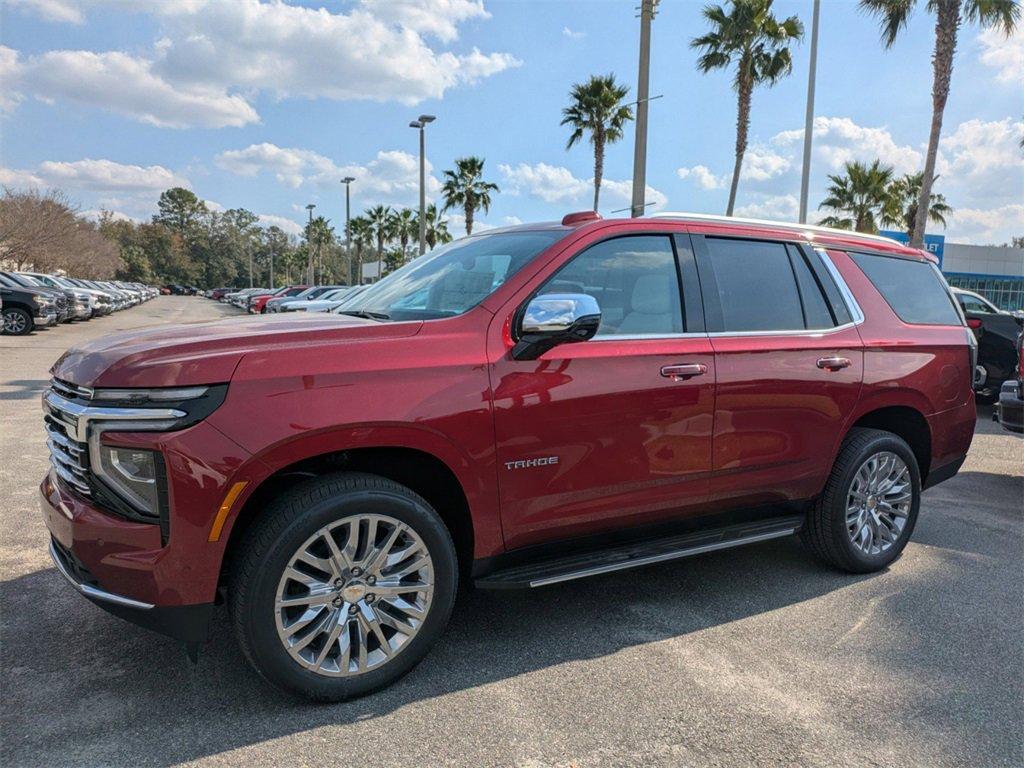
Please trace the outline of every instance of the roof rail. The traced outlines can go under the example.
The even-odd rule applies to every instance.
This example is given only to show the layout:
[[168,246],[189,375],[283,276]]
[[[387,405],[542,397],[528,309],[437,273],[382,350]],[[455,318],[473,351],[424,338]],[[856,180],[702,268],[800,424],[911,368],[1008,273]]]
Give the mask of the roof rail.
[[897,241],[887,237],[848,230],[791,222],[785,222],[751,218],[747,218],[710,214],[683,212],[659,212],[650,214],[649,218],[667,218],[684,220],[750,224],[778,228],[800,229],[800,230],[882,242],[892,245],[905,246]]

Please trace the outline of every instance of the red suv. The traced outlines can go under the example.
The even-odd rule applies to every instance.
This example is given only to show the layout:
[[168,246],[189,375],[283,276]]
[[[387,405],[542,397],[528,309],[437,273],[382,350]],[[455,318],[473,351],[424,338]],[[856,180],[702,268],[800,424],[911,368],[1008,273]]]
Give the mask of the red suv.
[[333,314],[289,314],[146,330],[93,341],[60,357],[43,401],[52,466],[40,489],[57,568],[85,596],[116,614],[184,640],[193,652],[206,639],[213,606],[225,600],[245,656],[269,682],[314,699],[338,700],[379,688],[407,671],[428,652],[446,626],[460,581],[484,589],[531,588],[799,533],[814,556],[849,573],[877,572],[899,557],[915,526],[922,491],[956,474],[971,443],[976,417],[971,383],[977,346],[931,257],[883,238],[818,228],[678,214],[618,221],[576,213],[559,222],[492,230],[445,245],[373,285]]

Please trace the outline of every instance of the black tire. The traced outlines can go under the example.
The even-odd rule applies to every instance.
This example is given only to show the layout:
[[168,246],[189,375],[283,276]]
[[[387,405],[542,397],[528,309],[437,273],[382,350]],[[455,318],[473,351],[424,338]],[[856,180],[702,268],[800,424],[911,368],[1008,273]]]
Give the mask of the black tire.
[[[252,666],[270,683],[283,690],[315,701],[334,702],[361,696],[388,685],[412,669],[430,650],[447,626],[458,585],[457,559],[452,537],[437,513],[424,499],[402,485],[372,474],[345,472],[314,478],[294,487],[271,502],[240,543],[231,567],[229,600],[231,617],[241,649]],[[428,612],[419,629],[394,656],[377,667],[350,677],[329,677],[306,669],[290,656],[278,635],[274,607],[279,579],[297,549],[323,526],[356,513],[384,514],[410,526],[424,543],[432,559],[434,589]]]
[[26,335],[30,333],[34,330],[34,322],[32,316],[26,311],[17,307],[9,307],[3,309],[3,333],[10,335]]
[[[876,429],[854,428],[844,440],[823,492],[808,515],[800,534],[802,540],[818,558],[839,569],[853,573],[869,573],[884,569],[899,557],[911,537],[919,511],[921,491],[920,471],[914,453],[903,439],[892,433]],[[855,476],[861,466],[871,455],[882,452],[892,452],[902,459],[910,472],[912,497],[908,517],[898,539],[885,550],[874,554],[868,554],[854,545],[846,521],[846,502]]]

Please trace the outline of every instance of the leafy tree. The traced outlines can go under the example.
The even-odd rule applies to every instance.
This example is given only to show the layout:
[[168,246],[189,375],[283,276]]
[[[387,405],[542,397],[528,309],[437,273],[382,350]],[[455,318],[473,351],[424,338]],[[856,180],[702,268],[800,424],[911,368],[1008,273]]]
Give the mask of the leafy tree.
[[[910,233],[910,245],[918,248],[922,246],[930,210],[931,191],[935,178],[935,168],[944,112],[949,93],[959,28],[965,23],[976,23],[980,26],[1001,28],[1008,37],[1013,32],[1020,17],[1020,6],[1018,0],[927,0],[926,9],[936,15],[932,94],[933,108],[929,140],[914,223]],[[901,30],[905,28],[916,5],[916,0],[860,0],[860,8],[879,19],[884,47],[891,49]]]
[[391,227],[391,231],[392,237],[398,240],[402,252],[407,258],[409,242],[415,236],[418,242],[419,231],[417,217],[411,209],[404,208],[392,214]]
[[[451,241],[452,237],[447,228],[447,221],[440,219],[436,205],[432,203],[426,206],[425,213],[426,226],[425,229],[425,238],[428,249],[433,249],[439,243],[446,243]],[[418,214],[415,226],[417,233],[419,227],[418,218]]]
[[818,207],[833,210],[833,214],[822,219],[821,225],[844,229],[853,229],[859,232],[878,233],[877,221],[889,220],[898,214],[898,206],[891,193],[891,184],[893,180],[893,167],[883,165],[877,159],[869,166],[857,161],[845,163],[845,174],[829,175],[830,184],[827,190],[826,197]]
[[158,212],[153,218],[154,223],[161,224],[187,238],[193,235],[202,227],[209,212],[206,204],[191,191],[180,187],[176,187],[166,190],[161,194],[157,204]]
[[467,236],[472,234],[475,212],[480,209],[488,213],[491,202],[491,193],[500,191],[497,185],[483,180],[484,159],[474,156],[455,159],[455,169],[444,171],[444,180],[441,191],[445,201],[443,211],[459,207],[463,208]]
[[570,149],[588,134],[593,148],[594,158],[594,198],[593,209],[597,212],[604,165],[605,147],[622,139],[626,123],[634,118],[631,107],[622,103],[629,90],[627,86],[616,83],[614,74],[603,76],[592,75],[588,81],[574,84],[570,91],[570,104],[562,110],[563,118],[560,124],[570,126],[572,130],[565,149]]
[[801,41],[804,26],[795,15],[780,21],[772,13],[773,0],[730,0],[728,12],[720,4],[704,7],[703,14],[712,29],[691,41],[691,47],[702,51],[697,66],[702,73],[735,67],[734,84],[738,99],[735,162],[726,215],[733,215],[744,155],[747,147],[753,89],[759,85],[773,86],[792,71],[791,43]]
[[138,245],[131,244],[120,249],[121,265],[115,273],[115,278],[120,280],[153,284],[154,278],[147,253]]
[[384,245],[391,238],[392,220],[392,210],[389,206],[379,205],[365,211],[364,216],[368,221],[376,241],[378,265],[378,279],[382,276],[384,264]]
[[[915,174],[908,174],[896,179],[890,184],[889,191],[896,216],[888,215],[883,220],[883,224],[900,228],[910,236],[915,225],[920,195],[920,189],[923,182],[923,171]],[[946,228],[946,217],[954,211],[942,194],[931,193],[927,220]]]

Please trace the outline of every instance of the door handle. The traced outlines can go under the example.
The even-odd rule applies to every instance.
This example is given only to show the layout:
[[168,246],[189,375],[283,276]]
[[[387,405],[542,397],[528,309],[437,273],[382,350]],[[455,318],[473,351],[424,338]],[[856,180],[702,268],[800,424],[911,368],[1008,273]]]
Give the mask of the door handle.
[[818,368],[831,371],[837,371],[850,366],[852,361],[846,357],[836,357],[823,357],[818,359],[816,364]]
[[708,369],[706,364],[679,364],[663,366],[660,371],[661,376],[677,380],[682,380],[702,375],[706,373]]

